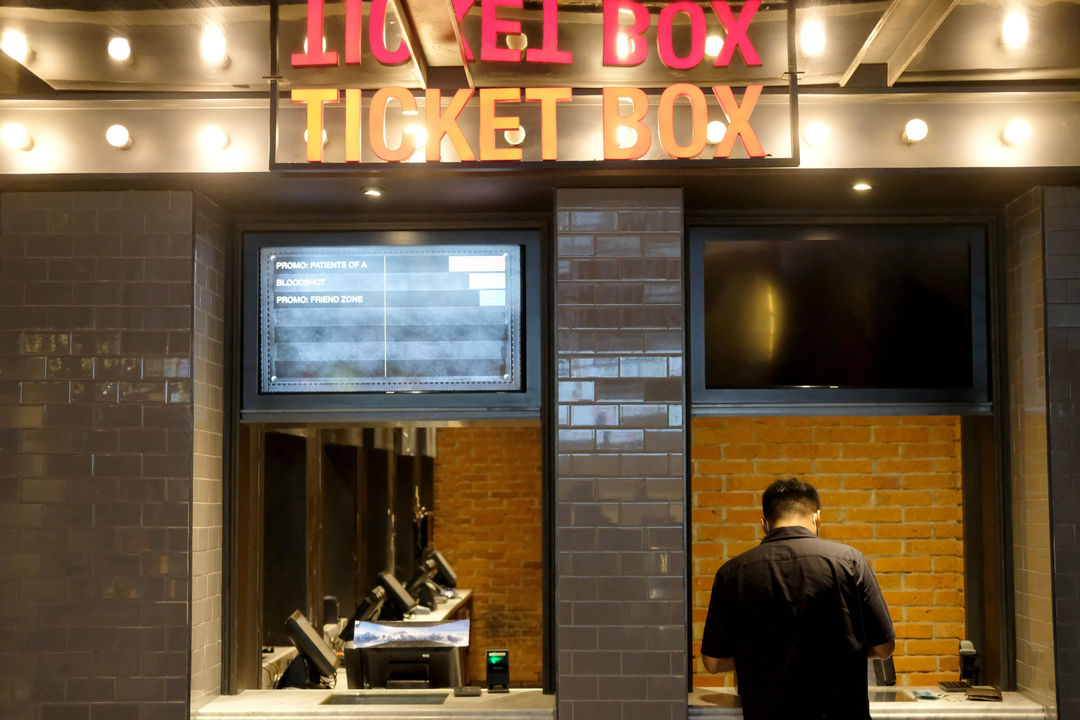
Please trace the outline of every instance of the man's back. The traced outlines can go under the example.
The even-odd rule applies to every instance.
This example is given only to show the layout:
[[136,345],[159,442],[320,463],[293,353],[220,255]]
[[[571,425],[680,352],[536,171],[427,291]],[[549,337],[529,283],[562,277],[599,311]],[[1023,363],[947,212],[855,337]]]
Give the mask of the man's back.
[[850,547],[818,539],[811,530],[801,527],[781,527],[769,533],[761,545],[729,561],[717,572],[702,644],[702,655],[734,658],[746,720],[864,720],[869,718],[866,686],[867,648],[885,643],[893,637],[891,621],[873,573],[862,554]]

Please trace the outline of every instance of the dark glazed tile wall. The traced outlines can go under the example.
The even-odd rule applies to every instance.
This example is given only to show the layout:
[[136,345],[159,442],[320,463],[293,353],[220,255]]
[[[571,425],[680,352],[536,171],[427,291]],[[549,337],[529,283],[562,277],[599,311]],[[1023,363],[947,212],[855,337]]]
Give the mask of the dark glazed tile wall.
[[1056,706],[1050,520],[1044,339],[1043,217],[1041,189],[1036,188],[1009,204],[1006,211],[1008,234],[1005,245],[1007,338],[1009,387],[1010,475],[1011,486],[1017,688],[1050,709],[1051,716]]
[[1080,718],[1080,188],[1049,187],[1043,189],[1044,234],[1046,378],[1051,520],[1053,537],[1055,630],[1058,701],[1058,717],[1070,719]]
[[182,720],[188,711],[192,471],[193,194],[189,192],[56,192],[0,195],[0,448],[5,460],[0,466],[0,716],[8,720]]
[[223,476],[223,441],[225,382],[225,265],[228,225],[225,215],[205,197],[195,195],[193,364],[192,368],[193,448],[191,559],[191,702],[194,710],[220,693],[222,648]]
[[564,190],[558,192],[556,360],[558,378],[557,493],[557,609],[558,715],[561,720],[681,720],[687,713],[684,505],[685,497],[684,439],[682,241],[682,198],[680,190]]

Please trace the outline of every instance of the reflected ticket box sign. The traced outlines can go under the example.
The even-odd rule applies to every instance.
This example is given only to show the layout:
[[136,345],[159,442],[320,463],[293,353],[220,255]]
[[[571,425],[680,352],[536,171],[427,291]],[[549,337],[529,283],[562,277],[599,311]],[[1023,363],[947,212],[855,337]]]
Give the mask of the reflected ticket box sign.
[[521,248],[516,245],[426,245],[422,246],[319,246],[271,247],[260,249],[260,393],[516,392],[522,390],[522,295]]

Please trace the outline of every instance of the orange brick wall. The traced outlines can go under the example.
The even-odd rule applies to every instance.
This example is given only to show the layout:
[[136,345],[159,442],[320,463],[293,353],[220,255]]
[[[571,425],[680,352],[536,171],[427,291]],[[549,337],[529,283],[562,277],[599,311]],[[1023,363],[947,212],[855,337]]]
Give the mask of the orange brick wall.
[[484,683],[484,652],[488,649],[510,649],[511,684],[515,687],[540,687],[542,683],[542,592],[541,431],[538,425],[525,427],[484,427],[440,428],[437,432],[437,455],[434,474],[435,521],[434,540],[458,574],[459,587],[474,589],[472,641],[469,663],[472,684]]
[[925,685],[958,678],[958,641],[965,636],[959,419],[954,417],[853,417],[849,418],[769,418],[699,419],[692,421],[692,514],[694,685],[731,685],[732,675],[710,676],[700,663],[700,643],[713,576],[723,561],[757,544],[762,539],[760,494],[774,479],[795,476],[814,484],[823,502],[821,537],[852,545],[862,551],[871,562],[887,600],[898,635],[895,663],[899,685]]

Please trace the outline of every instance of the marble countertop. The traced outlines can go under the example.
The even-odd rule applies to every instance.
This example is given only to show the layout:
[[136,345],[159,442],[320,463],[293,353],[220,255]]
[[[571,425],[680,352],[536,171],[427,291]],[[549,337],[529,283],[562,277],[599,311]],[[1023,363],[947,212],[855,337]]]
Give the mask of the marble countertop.
[[[455,697],[450,690],[293,690],[248,690],[237,695],[217,697],[192,714],[192,720],[250,720],[257,717],[278,720],[309,720],[313,718],[378,718],[382,720],[421,720],[427,718],[451,718],[458,720],[554,720],[555,695],[546,695],[539,689],[515,689],[507,693],[488,694],[485,690],[480,697]],[[393,700],[405,696],[448,694],[442,704],[391,704]],[[322,704],[333,695],[351,697],[369,697],[376,701],[370,704]],[[380,695],[391,702],[380,703],[376,700]]]
[[[963,693],[943,693],[940,699],[927,700],[911,698],[907,701],[870,702],[870,713],[873,718],[888,718],[894,720],[951,720],[965,718],[985,720],[1044,720],[1046,716],[1044,707],[1017,692],[1005,692],[1002,702],[971,701],[966,699]],[[714,688],[703,687],[694,689],[689,698],[689,718],[742,717],[735,688],[726,687]],[[912,692],[916,690],[931,690],[939,693],[938,688],[892,687],[871,689],[889,692],[897,690]]]

